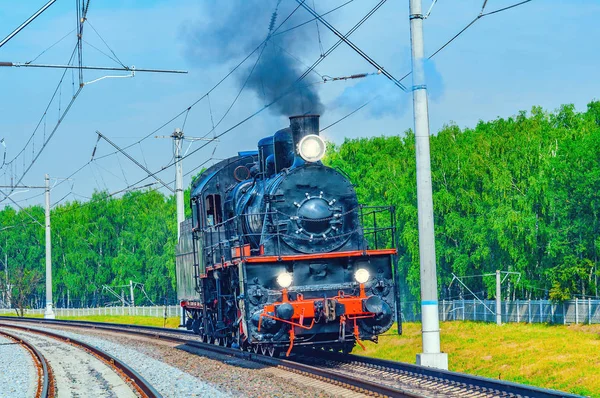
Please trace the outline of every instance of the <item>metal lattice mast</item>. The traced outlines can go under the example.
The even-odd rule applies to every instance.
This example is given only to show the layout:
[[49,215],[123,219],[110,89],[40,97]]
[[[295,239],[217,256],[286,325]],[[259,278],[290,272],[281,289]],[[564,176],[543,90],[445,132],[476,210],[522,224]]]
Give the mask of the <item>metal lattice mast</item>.
[[181,129],[176,129],[172,135],[174,141],[175,151],[176,183],[175,192],[176,190],[177,218],[177,239],[178,243],[181,233],[181,224],[184,220],[185,216],[184,209],[183,175],[182,158],[181,152],[183,133]]
[[181,224],[185,218],[185,211],[183,181],[183,163],[182,146],[184,140],[191,141],[216,141],[216,138],[192,137],[185,136],[182,129],[176,128],[170,136],[155,136],[155,138],[172,138],[174,143],[175,175],[175,187],[177,216],[177,239],[178,243],[181,234],[180,231]]
[[420,270],[422,321],[422,336],[423,352],[417,355],[416,364],[444,369],[448,369],[448,356],[440,351],[440,340],[435,245],[432,192],[427,91],[424,70],[424,50],[422,0],[410,0],[410,24],[412,55],[413,83],[413,104],[417,181],[418,217]]

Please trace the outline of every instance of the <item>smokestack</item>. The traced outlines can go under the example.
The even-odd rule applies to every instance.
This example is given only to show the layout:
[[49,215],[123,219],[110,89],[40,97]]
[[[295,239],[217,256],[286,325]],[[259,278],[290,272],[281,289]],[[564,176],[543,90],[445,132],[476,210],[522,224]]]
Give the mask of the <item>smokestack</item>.
[[293,167],[301,165],[305,163],[305,160],[301,157],[299,145],[300,141],[305,137],[309,135],[315,135],[319,136],[319,121],[320,115],[299,115],[299,116],[290,116],[290,127],[292,134],[294,153],[295,157]]

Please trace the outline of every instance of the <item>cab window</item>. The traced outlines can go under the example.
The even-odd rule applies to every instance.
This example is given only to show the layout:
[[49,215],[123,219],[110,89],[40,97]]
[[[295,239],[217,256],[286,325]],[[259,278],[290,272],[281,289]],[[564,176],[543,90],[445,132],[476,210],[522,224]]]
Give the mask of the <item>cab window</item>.
[[217,194],[206,195],[205,205],[206,213],[206,225],[211,226],[222,223],[222,215],[221,196]]

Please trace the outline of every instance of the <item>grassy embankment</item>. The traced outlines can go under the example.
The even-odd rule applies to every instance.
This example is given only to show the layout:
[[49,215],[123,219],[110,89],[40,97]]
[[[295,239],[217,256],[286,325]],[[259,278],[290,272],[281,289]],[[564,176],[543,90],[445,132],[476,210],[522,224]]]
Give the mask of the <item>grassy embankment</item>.
[[[506,324],[500,327],[492,324],[469,322],[442,322],[441,327],[442,350],[449,353],[450,370],[570,392],[600,398],[600,325],[587,325],[553,326],[542,324]],[[366,342],[366,352],[358,347],[354,349],[355,354],[405,362],[414,363],[416,355],[421,349],[420,323],[404,323],[402,337],[391,333],[379,337],[379,344]],[[151,316],[87,316],[83,317],[68,317],[60,319],[84,320],[154,326],[162,327],[165,319]],[[178,317],[169,317],[166,323],[166,327],[177,327],[179,323]]]
[[69,317],[62,317],[58,319],[71,320],[82,320],[98,322],[119,323],[126,324],[173,328],[178,328],[180,319],[178,317],[170,317],[166,318],[166,324],[164,318],[160,317],[144,316],[128,316],[112,315],[114,316],[106,315],[95,315],[93,316]]
[[[600,397],[600,325],[587,325],[553,326],[542,324],[506,324],[499,327],[494,324],[467,322],[442,322],[441,327],[441,338],[442,350],[449,353],[449,364],[450,370],[570,392],[583,395]],[[366,352],[358,347],[354,349],[354,354],[414,363],[416,355],[421,349],[420,323],[404,323],[402,336],[387,334],[380,337],[379,344],[366,342]]]
[[[55,319],[64,320],[75,320],[99,322],[116,323],[139,325],[161,327],[175,328],[179,326],[179,317],[170,317],[166,318],[166,324],[164,318],[160,317],[147,316],[109,315],[90,315],[88,316],[78,316],[58,317]],[[24,314],[26,318],[43,318],[43,315]],[[15,312],[7,314],[1,314],[1,316],[16,316]]]

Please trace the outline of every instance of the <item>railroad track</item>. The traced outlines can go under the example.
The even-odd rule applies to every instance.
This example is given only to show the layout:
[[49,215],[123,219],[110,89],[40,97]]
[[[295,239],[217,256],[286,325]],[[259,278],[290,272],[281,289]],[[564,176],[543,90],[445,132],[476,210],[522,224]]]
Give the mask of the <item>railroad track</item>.
[[0,335],[5,337],[21,345],[25,350],[29,352],[36,367],[36,372],[38,377],[35,395],[36,398],[51,398],[55,396],[55,391],[54,380],[51,368],[42,353],[32,344],[20,337],[2,330],[0,330]]
[[[62,347],[62,357],[71,357],[73,363],[92,362],[94,376],[106,381],[106,376],[103,372],[105,367],[117,374],[111,378],[125,381],[125,385],[121,382],[113,384],[116,396],[126,396],[150,398],[162,398],[161,394],[156,391],[145,379],[123,362],[103,351],[89,344],[45,330],[30,327],[23,325],[0,323],[0,327],[16,330],[16,334],[0,330],[0,333],[26,346],[35,356],[35,361],[42,370],[40,377],[43,381],[36,397],[49,398],[56,396],[57,391],[62,388],[70,388],[70,384],[80,383],[79,375],[74,375],[67,368],[69,360],[56,360],[53,365],[52,359],[47,360],[34,345],[43,346],[47,349],[52,344],[51,340],[66,344],[75,350],[66,349]],[[101,367],[94,361],[88,361],[82,358],[82,352],[99,360]],[[65,367],[60,369],[61,377],[51,368],[55,366]]]
[[565,397],[579,397],[578,395],[459,373],[418,366],[410,364],[352,355],[347,355],[319,350],[306,351],[289,359],[275,358],[200,342],[196,336],[188,331],[133,325],[114,324],[83,321],[69,321],[30,319],[18,319],[10,317],[0,317],[0,321],[12,321],[65,326],[109,331],[165,340],[182,344],[199,349],[269,365],[314,378],[358,392],[376,396],[403,397],[524,397],[546,398]]

